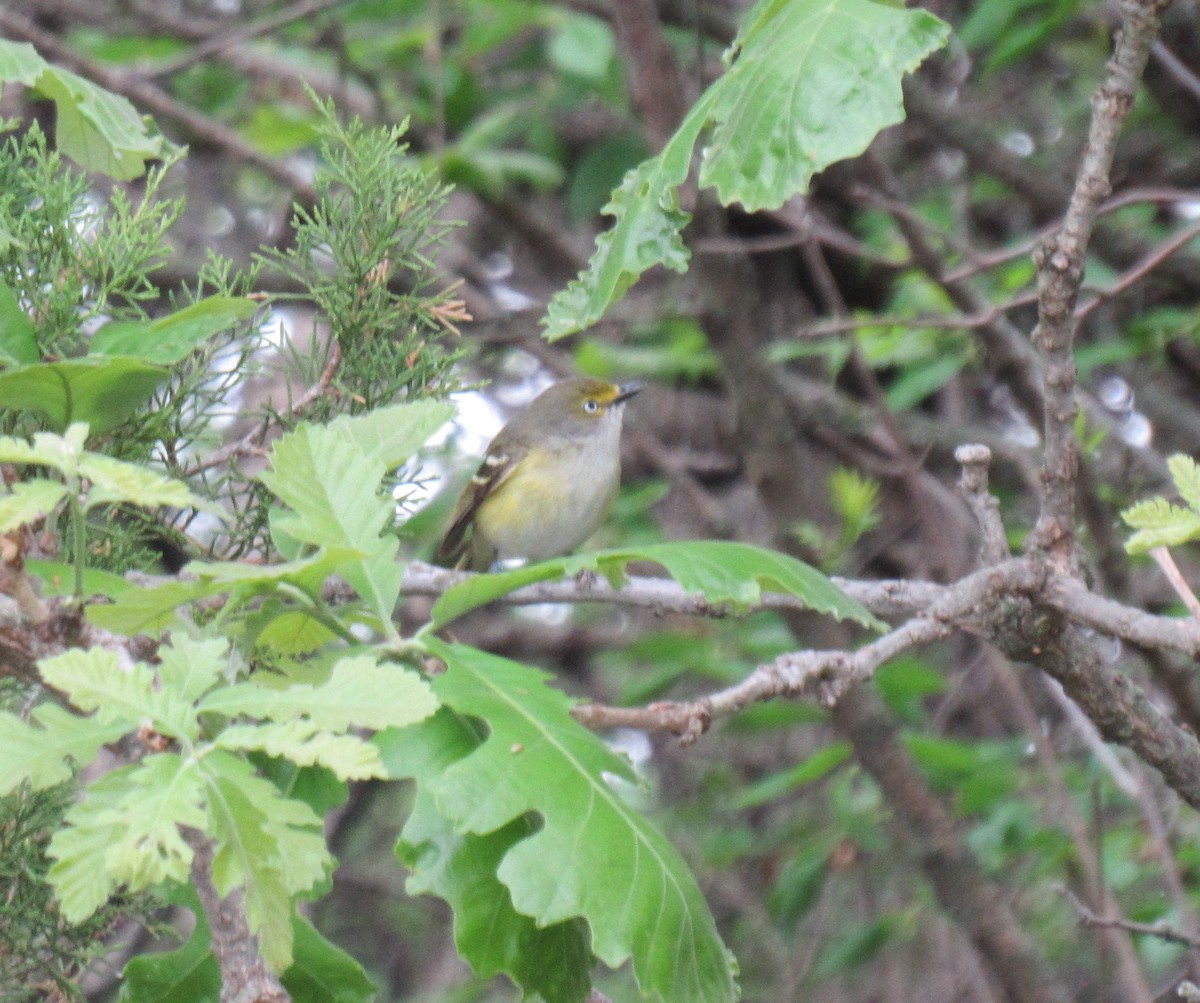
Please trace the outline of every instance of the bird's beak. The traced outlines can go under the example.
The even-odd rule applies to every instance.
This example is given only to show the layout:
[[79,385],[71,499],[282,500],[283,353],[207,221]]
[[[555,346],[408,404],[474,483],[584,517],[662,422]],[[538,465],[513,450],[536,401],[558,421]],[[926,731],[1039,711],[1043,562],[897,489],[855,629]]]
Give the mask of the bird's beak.
[[612,402],[613,405],[622,404],[640,392],[643,388],[643,384],[639,382],[632,382],[624,384],[618,385],[618,393]]

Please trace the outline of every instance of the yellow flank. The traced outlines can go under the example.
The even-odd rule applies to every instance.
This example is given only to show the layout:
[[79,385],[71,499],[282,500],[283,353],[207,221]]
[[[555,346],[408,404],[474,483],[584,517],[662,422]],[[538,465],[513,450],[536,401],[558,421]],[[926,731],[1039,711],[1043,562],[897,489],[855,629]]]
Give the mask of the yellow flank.
[[617,490],[619,474],[604,478],[608,483],[595,483],[597,471],[578,448],[570,446],[560,451],[534,447],[511,474],[480,507],[475,516],[473,550],[487,564],[493,552],[501,560],[517,556],[536,561],[573,550],[591,535],[599,525]]

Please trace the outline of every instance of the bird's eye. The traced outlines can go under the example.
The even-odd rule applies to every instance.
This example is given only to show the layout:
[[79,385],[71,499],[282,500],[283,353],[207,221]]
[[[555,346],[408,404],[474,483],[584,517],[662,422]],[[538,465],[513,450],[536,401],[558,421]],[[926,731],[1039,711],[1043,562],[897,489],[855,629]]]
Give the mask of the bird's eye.
[[583,407],[584,411],[590,414],[596,413],[599,409],[599,402],[594,399],[586,399],[583,403]]

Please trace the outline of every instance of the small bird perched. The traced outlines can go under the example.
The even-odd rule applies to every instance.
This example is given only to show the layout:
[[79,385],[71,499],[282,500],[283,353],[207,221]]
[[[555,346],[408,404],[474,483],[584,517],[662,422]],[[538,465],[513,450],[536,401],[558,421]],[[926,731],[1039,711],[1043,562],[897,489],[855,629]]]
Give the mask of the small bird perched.
[[553,384],[510,420],[489,445],[480,467],[459,498],[437,554],[439,562],[477,571],[487,571],[500,561],[519,558],[534,562],[568,553],[586,540],[598,527],[617,492],[620,479],[620,436],[624,403],[642,388],[638,383],[619,385],[587,377],[572,377]]

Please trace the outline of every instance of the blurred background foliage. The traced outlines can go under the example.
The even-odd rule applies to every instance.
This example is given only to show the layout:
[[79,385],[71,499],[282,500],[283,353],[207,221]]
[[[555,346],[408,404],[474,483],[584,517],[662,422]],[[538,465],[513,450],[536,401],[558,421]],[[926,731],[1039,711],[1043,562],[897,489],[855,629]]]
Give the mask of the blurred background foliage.
[[[1070,0],[936,0],[925,5],[953,26],[952,40],[907,89],[909,121],[881,136],[868,155],[820,175],[810,195],[773,212],[701,217],[688,239],[698,262],[687,277],[652,273],[592,331],[551,348],[538,335],[545,302],[586,264],[613,186],[655,148],[653,90],[638,83],[645,51],[623,39],[609,3],[520,0],[16,0],[0,13],[0,35],[34,42],[44,57],[127,93],[189,152],[165,174],[109,188],[56,172],[0,180],[0,200],[36,210],[0,232],[0,268],[10,286],[31,274],[22,253],[73,279],[48,298],[46,355],[72,353],[57,332],[80,331],[79,301],[110,318],[139,319],[185,305],[195,291],[274,294],[272,324],[248,323],[189,362],[156,399],[160,423],[110,443],[117,455],[172,462],[249,514],[254,464],[195,465],[264,420],[299,419],[290,404],[321,379],[337,344],[348,374],[308,417],[477,386],[443,452],[401,478],[422,513],[409,524],[411,553],[427,556],[460,478],[503,418],[554,375],[572,370],[653,381],[627,418],[626,488],[597,545],[721,536],[785,545],[832,574],[943,579],[971,566],[971,528],[950,495],[956,443],[986,441],[997,455],[994,483],[1015,546],[1033,514],[1038,421],[1002,353],[1003,325],[1027,335],[1035,318],[1031,249],[1062,208],[1114,26],[1109,5]],[[645,778],[644,804],[693,864],[753,1000],[1000,1001],[963,931],[940,909],[917,864],[925,848],[898,839],[886,792],[862,769],[829,713],[812,702],[752,706],[692,746],[635,734],[616,736]],[[1152,999],[1196,962],[1197,948],[1153,936],[1085,930],[1067,892],[1095,905],[1109,893],[1126,919],[1198,930],[1198,823],[1139,765],[1105,746],[1051,682],[966,638],[888,665],[873,683],[912,756],[1048,961],[1066,999]],[[1200,270],[1196,269],[1200,40],[1197,5],[1175,3],[1113,171],[1118,187],[1089,262],[1078,358],[1083,384],[1107,420],[1086,425],[1085,538],[1094,575],[1113,595],[1149,609],[1170,606],[1165,587],[1122,555],[1113,514],[1156,483],[1138,451],[1192,448],[1200,431]],[[478,612],[461,632],[474,645],[553,669],[569,693],[617,704],[697,696],[798,645],[833,646],[840,636],[771,614],[713,622],[584,607]],[[411,794],[403,788],[359,785],[328,823],[342,866],[311,919],[366,966],[383,1001],[512,1000],[507,984],[477,982],[457,956],[443,903],[406,897],[393,846]],[[713,78],[745,7],[734,0],[660,0],[661,37],[691,99]],[[91,275],[37,242],[87,203],[101,226],[121,226],[135,204],[150,206],[142,229],[127,228],[123,275]],[[722,270],[747,281],[727,310],[754,317],[756,345],[778,382],[758,387],[734,363],[745,346],[723,330],[708,287]],[[1193,681],[1160,656],[1112,652],[1185,721],[1199,728]],[[763,474],[762,441],[737,405],[758,393],[768,431],[780,414],[766,406],[782,392],[797,437]],[[177,529],[176,547],[234,558],[257,553],[263,523],[250,522],[221,537]],[[331,112],[397,128],[353,164],[340,154]],[[116,999],[120,953],[77,983],[93,1000]],[[52,108],[6,87],[0,112],[53,125]],[[109,568],[152,567],[161,548],[109,544]],[[386,276],[367,274],[380,255],[338,237],[369,232],[390,265]],[[631,977],[618,971],[599,983],[612,1000],[635,999]],[[250,424],[212,425],[211,417],[245,381],[235,408]],[[0,829],[4,847],[41,805],[20,804]],[[64,969],[46,965],[27,990],[0,998],[33,999]],[[346,202],[318,166],[356,178]],[[784,503],[763,503],[771,483],[788,485]],[[204,436],[199,454],[160,449]],[[142,951],[147,937],[126,933],[123,951]],[[1137,268],[1173,240],[1179,251]],[[31,130],[9,143],[42,143]]]

